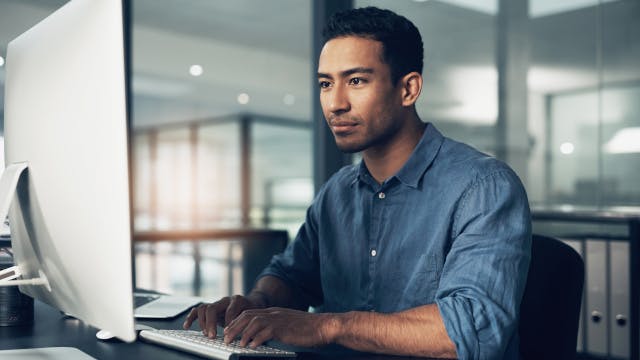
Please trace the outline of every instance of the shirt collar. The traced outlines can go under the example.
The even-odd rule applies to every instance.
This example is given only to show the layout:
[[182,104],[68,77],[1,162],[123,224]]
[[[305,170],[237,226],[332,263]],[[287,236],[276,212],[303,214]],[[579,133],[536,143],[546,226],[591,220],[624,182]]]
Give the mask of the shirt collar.
[[397,172],[395,176],[398,180],[407,185],[414,188],[418,187],[419,182],[423,175],[435,159],[444,140],[443,135],[437,130],[433,124],[427,122],[425,130],[420,141],[407,161],[401,169]]
[[369,179],[372,179],[371,175],[370,175],[368,170],[363,159],[361,159],[359,164],[356,169],[354,178],[351,184],[352,185],[356,184],[358,181],[366,183],[370,183]]
[[[444,140],[443,135],[437,130],[433,124],[427,123],[421,139],[412,153],[410,157],[400,170],[394,175],[399,181],[415,189],[418,185],[422,176],[434,160]],[[361,160],[352,184],[354,184],[359,180],[366,183],[370,183],[372,178],[363,160]]]

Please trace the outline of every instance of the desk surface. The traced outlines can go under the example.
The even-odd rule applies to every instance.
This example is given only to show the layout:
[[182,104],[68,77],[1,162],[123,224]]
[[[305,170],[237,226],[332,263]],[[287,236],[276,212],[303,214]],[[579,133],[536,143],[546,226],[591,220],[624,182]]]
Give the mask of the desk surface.
[[[11,349],[46,347],[75,347],[96,358],[102,360],[116,359],[120,360],[129,359],[155,359],[178,360],[190,360],[203,359],[196,356],[140,341],[132,343],[125,343],[117,340],[101,341],[95,338],[96,329],[85,324],[78,320],[65,317],[57,310],[39,301],[35,301],[35,324],[31,326],[17,327],[0,327],[0,350]],[[303,353],[298,356],[298,359],[332,359],[336,358],[347,359],[410,359],[405,357],[386,356],[369,354],[342,356]],[[141,321],[141,323],[160,329],[180,329],[186,314],[175,319],[169,320],[163,320]]]

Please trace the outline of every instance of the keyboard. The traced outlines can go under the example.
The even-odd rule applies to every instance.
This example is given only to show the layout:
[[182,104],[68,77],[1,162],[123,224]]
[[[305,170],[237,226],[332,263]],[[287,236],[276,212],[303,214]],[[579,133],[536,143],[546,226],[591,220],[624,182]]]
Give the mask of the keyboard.
[[295,358],[297,353],[262,345],[254,349],[247,347],[240,347],[238,339],[228,344],[224,343],[222,336],[219,336],[213,339],[206,337],[200,331],[182,330],[144,330],[140,332],[140,337],[150,342],[206,357],[214,359],[237,360],[252,358],[252,359],[291,358]]

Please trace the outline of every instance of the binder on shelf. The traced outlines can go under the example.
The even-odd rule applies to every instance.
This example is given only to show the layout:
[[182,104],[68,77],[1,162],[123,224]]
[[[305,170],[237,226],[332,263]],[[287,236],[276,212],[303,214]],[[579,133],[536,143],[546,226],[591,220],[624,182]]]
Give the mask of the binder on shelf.
[[585,328],[586,334],[586,342],[584,346],[587,353],[595,355],[608,356],[608,330],[609,318],[607,302],[607,242],[602,240],[588,239],[585,245],[586,255],[585,290],[586,288],[585,297],[586,324]]
[[[577,338],[577,344],[576,349],[578,353],[584,352],[584,324],[585,302],[585,296],[583,295],[581,307],[580,311],[579,324]],[[565,238],[560,240],[566,244],[570,246],[584,259],[583,248],[583,241],[579,240]],[[584,289],[582,293],[585,293]],[[583,287],[586,288],[586,285]]]
[[610,339],[610,356],[621,358],[629,358],[631,354],[630,349],[630,332],[631,334],[630,319],[630,244],[625,241],[613,241],[609,243],[610,257],[610,315],[609,319]]

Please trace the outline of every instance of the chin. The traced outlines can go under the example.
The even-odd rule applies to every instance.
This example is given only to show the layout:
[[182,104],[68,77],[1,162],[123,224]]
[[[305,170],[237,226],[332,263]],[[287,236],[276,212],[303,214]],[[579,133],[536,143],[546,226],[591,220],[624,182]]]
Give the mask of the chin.
[[362,144],[344,143],[339,143],[337,142],[336,144],[339,150],[345,153],[355,153],[363,151],[363,150],[367,147]]

